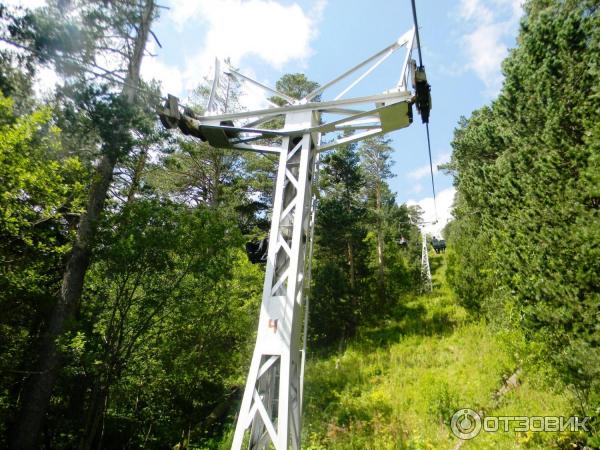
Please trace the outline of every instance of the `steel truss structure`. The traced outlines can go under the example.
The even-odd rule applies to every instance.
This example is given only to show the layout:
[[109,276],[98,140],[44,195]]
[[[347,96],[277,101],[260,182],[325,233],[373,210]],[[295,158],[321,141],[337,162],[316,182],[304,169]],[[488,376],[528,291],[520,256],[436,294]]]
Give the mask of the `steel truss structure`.
[[[284,101],[285,105],[254,111],[217,114],[215,94],[220,80],[220,64],[216,63],[215,78],[205,115],[197,117],[189,111],[181,113],[177,98],[170,95],[166,107],[161,113],[163,124],[171,128],[179,126],[183,132],[199,138],[216,147],[274,153],[281,152],[283,138],[303,135],[309,133],[334,136],[315,146],[314,151],[319,152],[347,143],[353,142],[406,127],[412,122],[412,105],[415,101],[415,94],[410,89],[409,84],[415,71],[413,62],[410,57],[415,38],[414,30],[410,30],[393,43],[332,80],[316,89],[301,99],[295,99],[262,84],[229,67],[226,74],[253,85]],[[396,86],[380,94],[345,99],[346,94],[400,48],[407,48],[407,52],[401,70],[401,75]],[[363,68],[367,68],[330,101],[315,101],[326,91],[330,90]],[[286,117],[309,111],[318,116],[314,123],[289,121]],[[281,118],[285,118],[284,127],[273,129],[260,126]],[[345,131],[345,137],[336,136]]]
[[[285,105],[255,111],[231,113],[217,111],[215,94],[220,78],[220,64],[216,64],[215,79],[205,114],[199,117],[179,106],[177,98],[170,96],[160,115],[164,125],[169,128],[179,127],[184,133],[206,141],[216,147],[273,153],[279,157],[265,276],[256,343],[235,431],[232,449],[241,449],[244,445],[251,449],[299,449],[302,421],[303,381],[308,314],[308,297],[306,291],[309,286],[316,202],[313,189],[318,172],[319,152],[405,127],[412,123],[412,105],[430,104],[430,99],[417,98],[417,92],[422,92],[424,83],[429,97],[429,85],[421,74],[415,82],[416,65],[411,55],[415,40],[415,30],[411,29],[392,44],[300,99],[296,99],[249,78],[229,67],[227,75],[256,86],[284,101]],[[397,85],[383,93],[362,97],[344,98],[347,93],[401,47],[406,50]],[[361,70],[365,69],[330,101],[317,101],[324,93]],[[421,83],[419,91],[414,83]],[[279,122],[279,129],[271,127]]]
[[432,280],[429,261],[428,254],[428,248],[426,232],[422,229],[422,247],[421,270],[421,291],[425,293],[426,292],[432,292]]

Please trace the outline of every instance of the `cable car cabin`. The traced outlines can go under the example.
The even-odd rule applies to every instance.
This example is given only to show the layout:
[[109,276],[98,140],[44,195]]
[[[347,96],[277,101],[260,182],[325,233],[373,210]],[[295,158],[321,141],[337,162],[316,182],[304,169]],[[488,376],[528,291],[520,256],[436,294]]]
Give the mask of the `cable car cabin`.
[[432,239],[432,245],[436,253],[444,253],[446,248],[446,244],[444,239],[438,239],[434,237]]

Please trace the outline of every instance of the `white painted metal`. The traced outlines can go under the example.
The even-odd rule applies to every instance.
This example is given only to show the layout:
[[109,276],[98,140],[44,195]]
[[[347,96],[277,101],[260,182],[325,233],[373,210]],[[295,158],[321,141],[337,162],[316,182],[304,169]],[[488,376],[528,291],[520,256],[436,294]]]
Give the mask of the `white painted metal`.
[[[299,449],[302,420],[303,380],[305,362],[308,315],[308,296],[303,293],[309,286],[310,280],[316,200],[310,191],[317,174],[316,170],[319,152],[342,144],[356,141],[409,125],[385,117],[386,111],[398,112],[395,104],[411,102],[411,94],[402,83],[408,78],[406,58],[399,83],[403,88],[381,94],[349,99],[341,98],[377,67],[397,48],[410,42],[409,53],[414,39],[413,29],[393,44],[302,99],[290,99],[262,85],[268,93],[279,95],[291,104],[279,108],[209,117],[210,122],[199,119],[198,126],[219,124],[227,120],[241,120],[247,123],[227,129],[243,134],[239,141],[231,140],[233,148],[279,152],[280,158],[273,209],[266,271],[256,344],[235,431],[232,449],[239,450],[244,446],[253,449],[274,448],[278,450]],[[310,102],[313,98],[372,61],[375,62],[332,101]],[[285,113],[284,127],[278,130],[267,130],[254,127]],[[337,136],[325,144],[321,144],[321,134],[350,128],[358,130],[353,135],[341,137]],[[280,142],[274,145],[252,145],[247,142],[257,137],[264,138],[279,136]],[[343,117],[327,122],[322,116],[327,113]],[[248,78],[232,70],[232,74],[248,81]],[[371,103],[376,105],[366,109],[360,106]]]
[[[402,91],[334,101],[293,105],[277,108],[277,113],[271,109],[249,112],[235,113],[204,117],[186,119],[189,124],[208,133],[211,130],[224,130],[239,133],[239,138],[228,139],[228,147],[246,149],[255,151],[278,152],[280,144],[262,144],[262,149],[256,148],[245,148],[238,144],[243,144],[248,138],[279,138],[287,136],[310,133],[337,133],[343,129],[350,127],[357,132],[343,138],[336,136],[329,140],[326,145],[317,147],[317,151],[321,151],[371,136],[388,132],[411,125],[408,113],[409,103],[413,94],[409,92]],[[284,128],[275,130],[240,126],[220,125],[225,121],[261,117],[261,121],[292,112],[312,112],[324,114],[328,113],[332,110],[339,115],[343,115],[337,107],[342,106],[350,106],[355,107],[367,103],[375,103],[376,107],[332,121],[314,124],[307,128],[300,128],[298,124],[287,124]],[[403,116],[393,113],[386,116],[387,111],[395,108],[400,104],[406,105],[407,110]],[[373,117],[372,121],[361,124],[355,121],[360,118]],[[388,117],[395,119],[389,120]]]
[[326,144],[322,144],[318,149],[319,152],[331,149],[341,145],[350,143],[365,139],[369,137],[372,137],[383,134],[382,128],[375,128],[377,129],[361,132],[363,133],[356,133],[346,137],[338,138],[333,141]]
[[346,88],[340,93],[336,96],[334,100],[337,100],[343,97],[347,93],[361,81],[365,78],[382,63],[386,60],[393,54],[396,48],[392,48],[386,53],[378,60],[368,69],[360,76],[356,79]]
[[423,229],[422,232],[422,250],[421,273],[421,286],[422,292],[432,292],[432,280],[429,262],[428,253],[428,247],[426,233]]
[[[260,119],[278,116],[291,112],[308,111],[331,112],[338,114],[344,114],[344,110],[340,110],[339,106],[346,106],[357,107],[364,104],[373,103],[377,104],[382,103],[389,104],[402,101],[407,102],[412,99],[413,94],[408,91],[393,90],[389,92],[355,98],[299,104],[253,111],[223,114],[216,116],[203,116],[193,119],[198,126],[215,125],[220,121],[250,119],[260,117]],[[356,110],[355,114],[362,114],[373,111]],[[262,130],[278,134],[280,130]],[[245,128],[244,124],[238,128]],[[349,111],[347,115],[352,115]]]
[[411,57],[411,52],[414,47],[416,33],[414,28],[408,42],[408,47],[411,51],[406,52],[404,62],[402,66],[400,78],[398,83],[397,88],[401,90],[407,90],[409,85],[409,81],[408,77],[409,73],[408,69]]
[[242,150],[252,151],[258,153],[276,153],[276,154],[280,153],[280,149],[275,147],[262,145],[256,145],[240,143],[235,145],[232,147]]
[[[327,147],[318,147],[317,150],[324,150],[345,143],[408,126],[411,120],[409,115],[392,123],[388,120],[392,115],[385,116],[386,108],[398,103],[412,104],[414,94],[409,91],[407,83],[412,66],[408,64],[414,40],[415,32],[412,28],[393,43],[302,98],[296,99],[269,87],[229,67],[227,74],[241,81],[249,83],[261,89],[267,93],[284,99],[288,104],[284,106],[278,106],[270,102],[271,108],[253,111],[233,113],[218,112],[216,99],[221,71],[219,62],[215,62],[215,76],[205,116],[184,118],[187,124],[201,132],[212,145],[256,151],[278,152],[282,137],[310,133],[338,133],[343,130],[354,132],[356,138],[344,141],[338,140],[337,135],[327,137]],[[404,46],[407,51],[399,81],[395,87],[380,94],[351,98],[342,98],[392,54]],[[286,115],[291,112],[317,112],[323,114],[321,122],[306,129],[300,129],[298,124],[291,125],[286,120],[284,129],[264,129],[259,126],[275,117]],[[353,80],[332,100],[314,101],[315,98],[365,67],[366,71]],[[246,147],[249,141],[261,138],[261,146]],[[372,122],[356,122],[356,118],[374,117]],[[170,110],[164,110],[165,115],[170,116]]]
[[206,109],[206,114],[209,115],[215,114],[216,112],[215,98],[217,93],[218,88],[220,79],[220,61],[217,57],[215,60],[215,70],[214,77]]
[[[301,385],[304,355],[302,334],[306,335],[303,293],[311,270],[307,263],[307,253],[312,247],[312,226],[314,222],[314,203],[312,197],[312,186],[315,174],[318,141],[309,132],[297,137],[285,137],[281,149],[272,218],[266,271],[256,344],[234,436],[232,449],[240,449],[246,440],[250,449],[269,448],[269,442],[276,449],[300,448],[302,390]],[[318,123],[318,115],[309,111],[287,113],[286,120],[292,126],[308,129]]]
[[253,84],[258,87],[268,92],[272,93],[272,94],[285,100],[290,104],[292,104],[297,101],[297,100],[287,95],[269,87],[251,78],[244,75],[230,67],[229,66],[228,71],[235,76]]
[[[408,31],[395,42],[353,67],[334,79],[311,92],[303,99],[307,102],[311,100],[322,93],[327,89],[336,84],[370,63],[391,51],[394,51],[404,46],[412,40],[411,34],[412,36],[414,33],[414,29]],[[409,52],[413,49],[410,47]]]

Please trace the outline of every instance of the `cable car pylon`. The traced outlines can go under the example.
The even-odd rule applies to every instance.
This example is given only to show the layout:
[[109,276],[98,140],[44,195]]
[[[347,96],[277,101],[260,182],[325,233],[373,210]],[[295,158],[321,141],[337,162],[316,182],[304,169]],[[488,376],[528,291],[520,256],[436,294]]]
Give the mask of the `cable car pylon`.
[[431,274],[428,254],[428,250],[427,237],[425,230],[423,229],[421,234],[422,236],[422,244],[421,267],[421,292],[424,293],[432,292],[433,289],[432,284],[432,278]]
[[[232,449],[239,450],[244,446],[250,449],[300,450],[302,420],[303,380],[308,313],[307,294],[309,284],[316,202],[314,198],[314,185],[317,177],[319,153],[337,146],[379,135],[409,126],[413,120],[412,107],[415,103],[422,117],[429,114],[430,100],[424,70],[418,69],[412,57],[416,28],[412,28],[391,44],[300,99],[296,99],[256,81],[229,67],[226,74],[246,83],[250,83],[283,100],[284,105],[258,110],[233,113],[219,111],[215,94],[220,84],[219,65],[215,68],[215,79],[205,114],[198,117],[180,106],[177,98],[170,95],[159,115],[165,128],[174,128],[217,147],[276,154],[279,158],[271,220],[265,275],[256,342],[233,438]],[[358,97],[347,97],[347,93],[400,48],[406,50],[397,84],[381,93]],[[330,100],[315,101],[350,79],[349,83]],[[263,123],[273,124],[275,118],[283,118],[279,129],[262,128]]]

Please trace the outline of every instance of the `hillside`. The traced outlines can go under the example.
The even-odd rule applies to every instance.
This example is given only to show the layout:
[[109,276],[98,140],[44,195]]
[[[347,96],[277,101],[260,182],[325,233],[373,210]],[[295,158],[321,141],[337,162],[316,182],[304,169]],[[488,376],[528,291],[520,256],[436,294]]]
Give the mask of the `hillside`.
[[[305,440],[307,449],[446,449],[459,448],[468,449],[557,448],[576,448],[577,437],[566,433],[482,433],[473,439],[462,444],[451,432],[449,424],[452,413],[461,408],[469,408],[498,416],[569,416],[573,399],[558,385],[545,384],[544,367],[523,367],[523,353],[528,349],[521,336],[494,328],[482,320],[471,320],[445,283],[445,255],[431,255],[434,285],[433,293],[400,300],[391,318],[367,328],[362,328],[344,350],[327,357],[315,357],[309,362],[306,383]],[[519,368],[517,386],[506,382]]]

